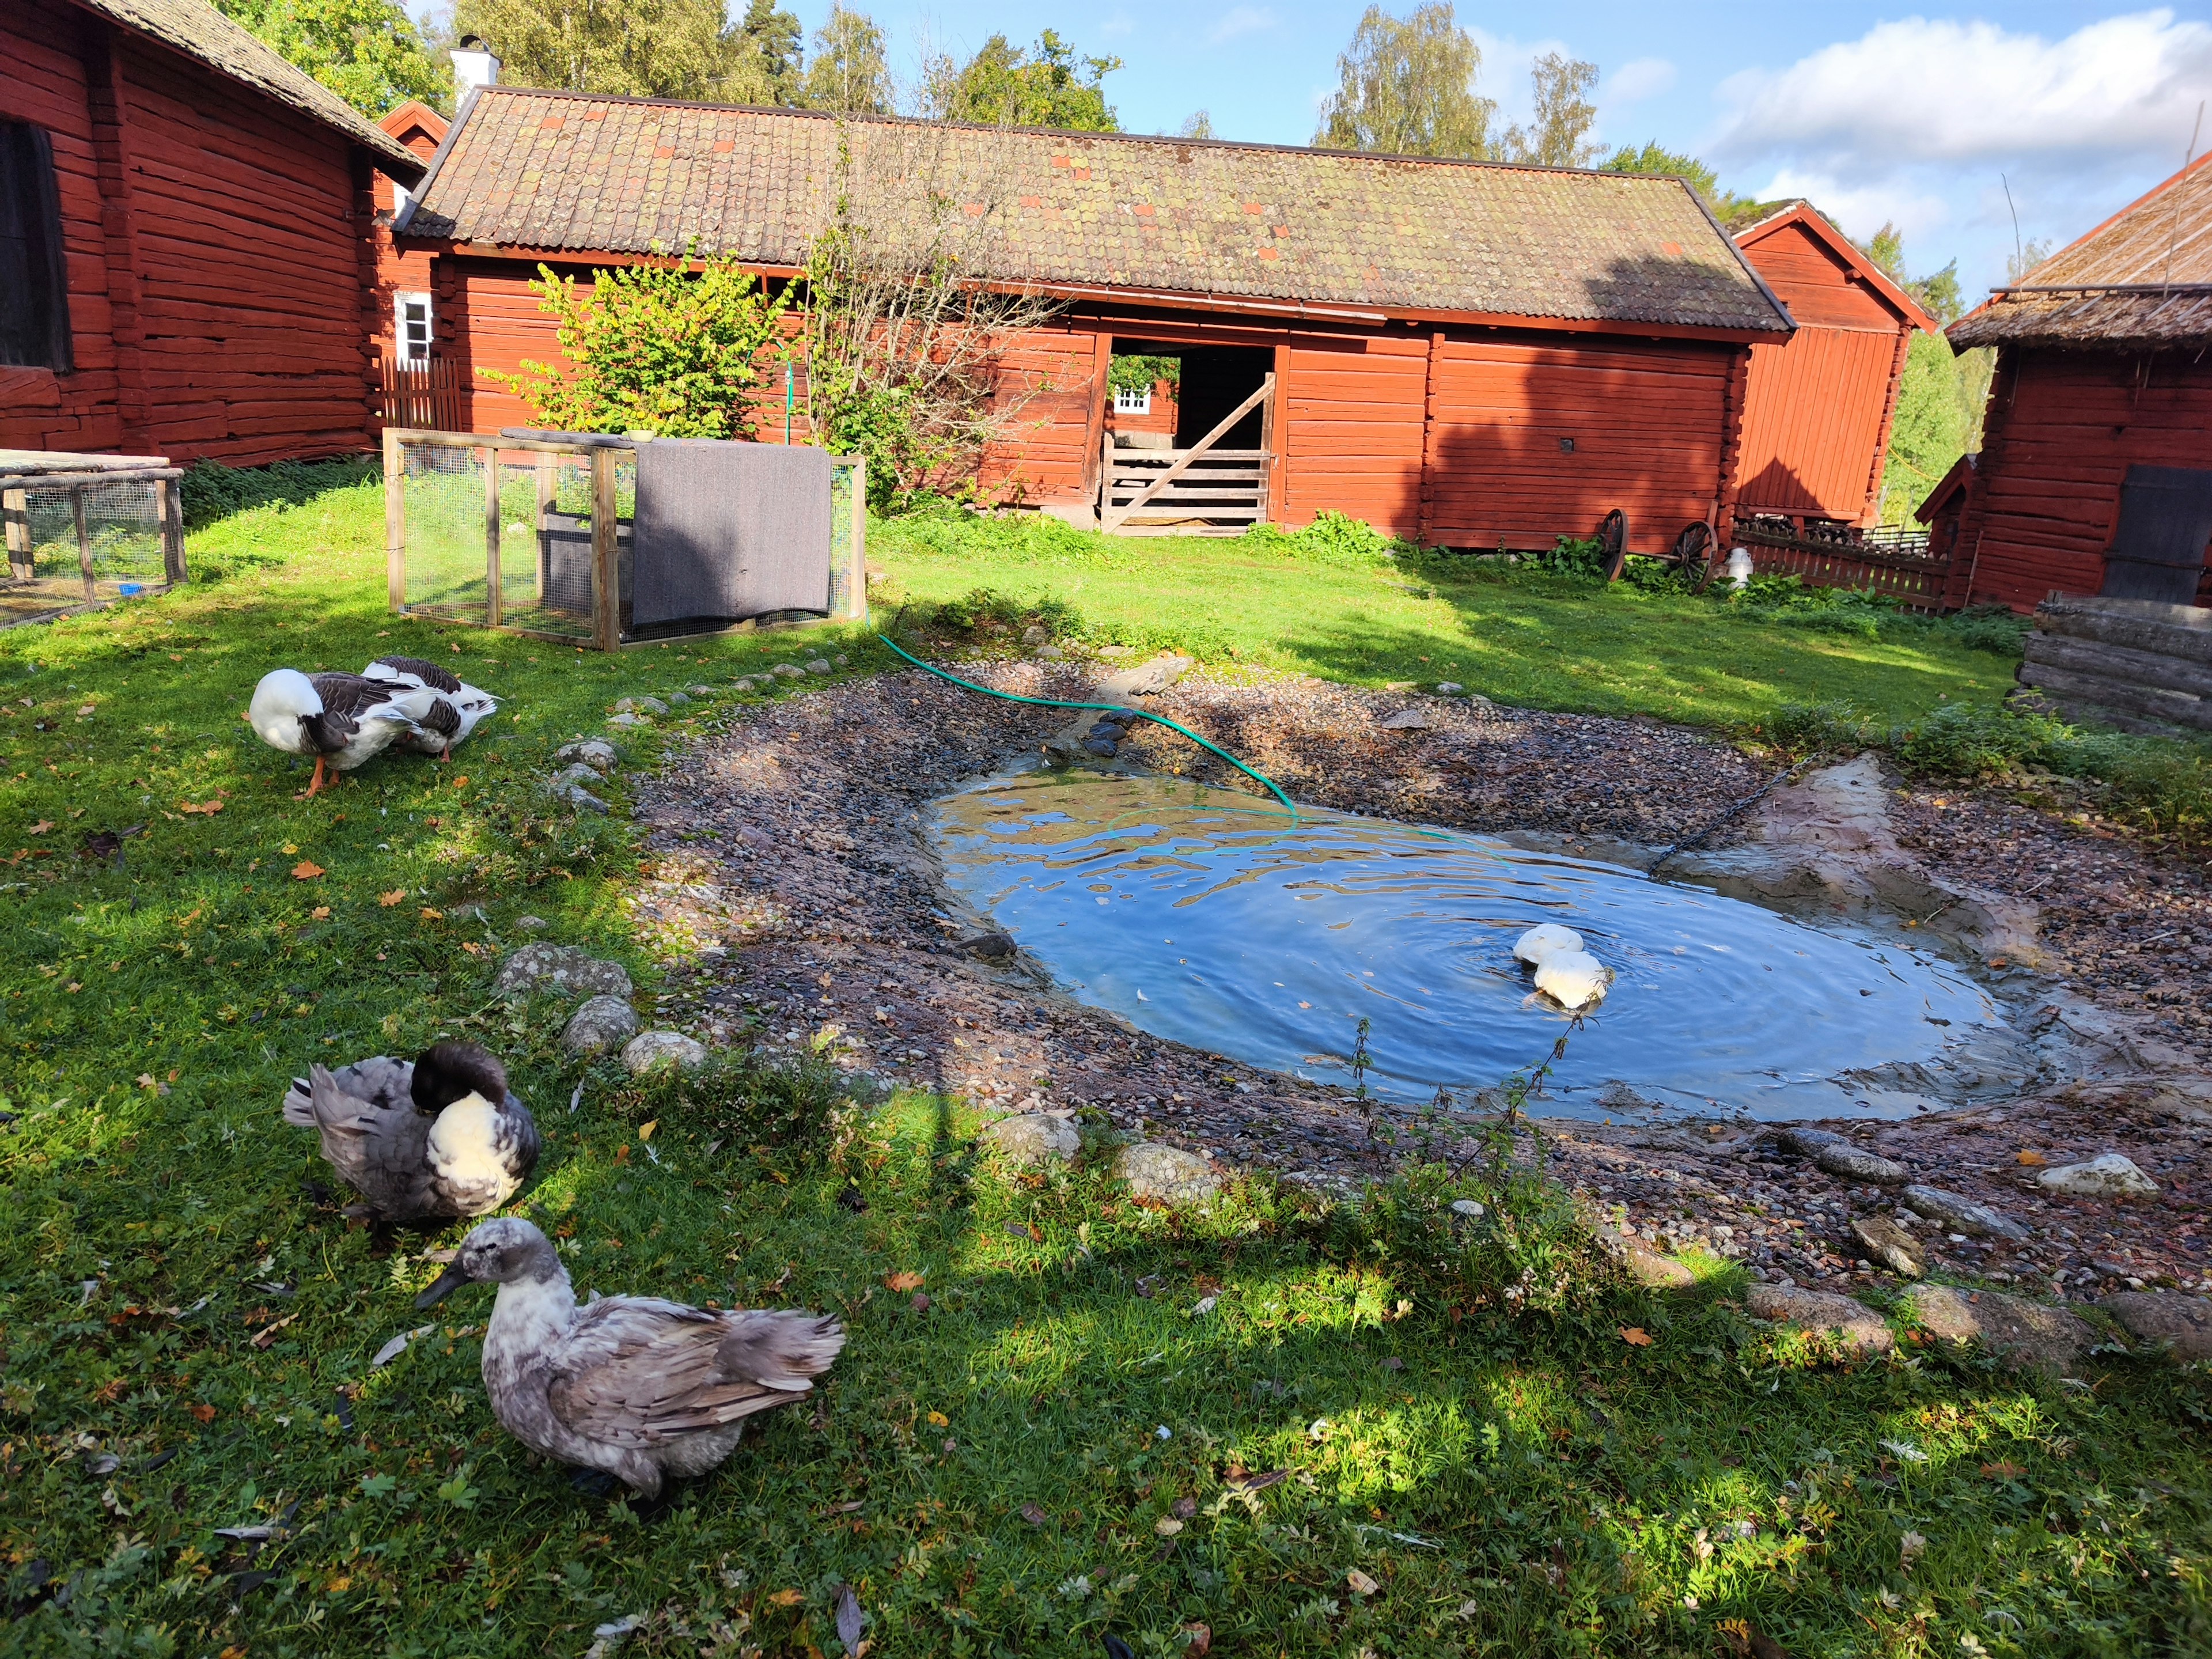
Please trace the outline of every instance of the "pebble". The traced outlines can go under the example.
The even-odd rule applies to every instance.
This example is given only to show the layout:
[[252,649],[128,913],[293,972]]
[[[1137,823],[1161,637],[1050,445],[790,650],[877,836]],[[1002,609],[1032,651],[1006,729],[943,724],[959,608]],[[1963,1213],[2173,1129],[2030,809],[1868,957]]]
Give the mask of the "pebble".
[[627,999],[635,990],[626,970],[618,963],[592,957],[580,947],[538,942],[520,946],[507,961],[495,982],[495,990],[503,995],[548,991],[565,995],[602,994]]
[[1905,1279],[1917,1279],[1924,1276],[1927,1267],[1926,1252],[1921,1244],[1905,1228],[1889,1218],[1876,1215],[1853,1218],[1850,1225],[1852,1235],[1870,1259]]
[[702,684],[693,685],[686,689],[691,697],[701,699],[711,698],[715,694],[714,687]]
[[2127,1156],[2110,1152],[2090,1160],[2045,1169],[2035,1178],[2039,1187],[2070,1195],[2089,1197],[2155,1196],[2161,1188]]
[[623,728],[635,727],[648,725],[649,721],[641,715],[629,712],[618,712],[609,716],[605,723],[610,726]]
[[684,1070],[695,1069],[707,1061],[709,1054],[705,1046],[692,1037],[678,1031],[658,1030],[642,1032],[630,1040],[622,1050],[622,1063],[632,1074],[641,1074],[660,1065],[673,1065]]
[[616,714],[630,714],[641,713],[662,716],[669,712],[669,705],[659,698],[648,695],[621,697],[613,704]]
[[580,1005],[568,1020],[562,1033],[562,1045],[574,1054],[596,1053],[626,1042],[638,1032],[641,1022],[629,1001],[614,995],[595,995]]
[[1426,731],[1431,729],[1432,722],[1425,712],[1416,708],[1407,708],[1389,715],[1377,722],[1378,729],[1388,731]]
[[526,914],[516,918],[513,926],[520,932],[543,932],[551,925],[544,919],[536,915]]

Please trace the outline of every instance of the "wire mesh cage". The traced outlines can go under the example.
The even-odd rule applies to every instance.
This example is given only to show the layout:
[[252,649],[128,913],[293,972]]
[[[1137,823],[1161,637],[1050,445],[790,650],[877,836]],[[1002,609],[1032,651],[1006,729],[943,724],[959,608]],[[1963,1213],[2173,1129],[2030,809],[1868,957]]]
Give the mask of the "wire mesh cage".
[[780,623],[853,619],[865,613],[865,472],[860,458],[833,458],[829,608],[826,616],[811,613],[633,626],[631,612],[638,462],[634,446],[622,439],[565,434],[558,439],[390,429],[385,434],[389,599],[393,610],[437,620],[507,629],[601,648]]
[[179,468],[106,465],[107,458],[59,455],[17,463],[0,461],[0,526],[3,526],[8,571],[0,586],[0,625],[44,620],[78,610],[162,592],[185,579]]

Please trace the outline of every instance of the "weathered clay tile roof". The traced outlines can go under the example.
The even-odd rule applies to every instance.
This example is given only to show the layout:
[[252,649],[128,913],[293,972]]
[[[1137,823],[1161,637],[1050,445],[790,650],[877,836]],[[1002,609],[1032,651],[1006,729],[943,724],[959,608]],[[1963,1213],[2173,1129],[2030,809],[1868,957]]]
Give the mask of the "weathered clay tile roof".
[[545,254],[723,252],[769,269],[801,267],[836,195],[884,196],[904,181],[900,215],[926,215],[932,188],[947,211],[989,218],[996,228],[983,276],[1061,292],[1086,289],[1321,307],[1710,327],[1744,333],[1786,331],[1790,319],[1686,185],[1677,179],[1177,139],[832,117],[793,110],[714,106],[510,88],[483,88],[459,115],[401,230],[407,235]]
[[403,145],[365,118],[338,96],[204,0],[76,0],[82,7],[148,36],[339,131],[374,155],[380,168],[410,184],[420,176],[422,162]]
[[2200,159],[2029,272],[2017,286],[2002,289],[1947,331],[1957,348],[2012,343],[2061,346],[2152,348],[2212,343],[2212,154]]

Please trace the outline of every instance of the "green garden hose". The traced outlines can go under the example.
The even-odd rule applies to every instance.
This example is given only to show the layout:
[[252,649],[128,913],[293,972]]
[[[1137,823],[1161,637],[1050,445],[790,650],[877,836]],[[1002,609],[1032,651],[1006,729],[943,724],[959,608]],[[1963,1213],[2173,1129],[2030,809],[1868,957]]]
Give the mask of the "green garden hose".
[[1073,702],[1005,692],[959,678],[914,655],[897,644],[886,631],[878,635],[895,653],[923,670],[962,688],[1013,702],[1076,710],[1135,715],[1174,730],[1267,787],[1288,809],[1294,822],[1299,817],[1294,802],[1275,781],[1188,728],[1167,717],[1118,705]]

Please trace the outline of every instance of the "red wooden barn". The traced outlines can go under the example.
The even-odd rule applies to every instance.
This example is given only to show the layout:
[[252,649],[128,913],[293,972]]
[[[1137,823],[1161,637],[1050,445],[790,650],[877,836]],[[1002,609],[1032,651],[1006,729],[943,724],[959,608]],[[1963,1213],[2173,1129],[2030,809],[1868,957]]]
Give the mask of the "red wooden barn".
[[1638,551],[1664,551],[1686,524],[1729,520],[1751,347],[1788,337],[1790,317],[1686,186],[1675,179],[1133,136],[951,126],[484,87],[465,101],[398,231],[399,246],[433,255],[435,350],[471,370],[475,428],[529,422],[528,408],[475,373],[557,358],[551,325],[526,286],[540,260],[567,274],[683,250],[730,253],[772,276],[797,272],[840,193],[905,179],[917,204],[930,189],[992,228],[989,277],[1058,297],[1066,309],[1006,353],[1001,370],[1034,392],[989,472],[1031,502],[1080,515],[1098,500],[1114,353],[1180,356],[1179,442],[1206,431],[1273,377],[1273,402],[1226,441],[1260,450],[1264,488],[1255,512],[1296,526],[1329,508],[1449,546],[1540,548],[1623,508]]
[[1751,264],[1787,307],[1798,328],[1789,338],[1753,344],[1737,478],[1739,513],[1847,525],[1872,525],[1879,520],[1881,476],[1909,343],[1916,331],[1936,331],[1938,322],[1808,204],[1799,200],[1735,233],[1735,240]]
[[1997,349],[1980,453],[1958,507],[1954,601],[2002,602],[2025,611],[2054,592],[2204,603],[2206,548],[2212,537],[2212,155],[2195,162],[1992,297],[1948,331],[1954,347]]
[[411,181],[422,171],[414,154],[202,0],[0,0],[0,447],[140,453],[246,464],[365,449],[372,441],[368,300],[374,276],[365,232],[374,169]]

